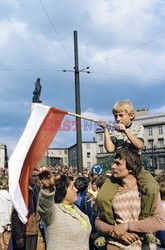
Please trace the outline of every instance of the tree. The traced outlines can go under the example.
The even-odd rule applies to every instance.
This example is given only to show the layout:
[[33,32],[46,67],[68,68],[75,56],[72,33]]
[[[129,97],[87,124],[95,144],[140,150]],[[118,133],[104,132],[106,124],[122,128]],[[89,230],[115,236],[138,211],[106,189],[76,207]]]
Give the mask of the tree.
[[103,171],[106,172],[106,171],[111,169],[113,162],[113,156],[111,155],[109,156],[105,156],[104,158],[100,158],[97,160],[97,164],[103,167]]

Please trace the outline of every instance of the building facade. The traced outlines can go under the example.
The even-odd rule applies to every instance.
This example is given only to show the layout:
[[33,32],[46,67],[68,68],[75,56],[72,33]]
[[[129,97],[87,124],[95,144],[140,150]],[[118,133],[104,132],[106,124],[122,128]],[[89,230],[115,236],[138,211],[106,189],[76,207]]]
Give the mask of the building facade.
[[45,165],[48,166],[56,166],[58,165],[63,166],[67,166],[68,168],[69,164],[68,153],[68,148],[48,148],[48,149],[45,153],[41,160],[40,161],[40,162],[36,165],[40,167]]
[[152,169],[160,169],[165,170],[165,113],[156,114],[150,115],[152,114],[149,114],[148,110],[142,109],[144,110],[138,110],[136,114],[136,116],[135,123],[139,123],[143,125],[144,127],[144,148],[143,152],[149,160],[149,167]]
[[58,165],[63,166],[67,166],[67,167],[69,166],[68,153],[68,149],[66,148],[49,148],[48,150],[47,157],[48,155],[49,165],[54,166]]
[[3,144],[0,144],[0,168],[4,168],[2,169],[7,168],[8,157],[7,156],[7,146]]
[[[82,146],[83,164],[83,168],[91,169],[91,168],[97,161],[96,157],[97,151],[97,145],[96,141],[85,141],[87,142],[82,142]],[[75,144],[68,149],[69,166],[72,166],[73,168],[77,168],[77,144]]]

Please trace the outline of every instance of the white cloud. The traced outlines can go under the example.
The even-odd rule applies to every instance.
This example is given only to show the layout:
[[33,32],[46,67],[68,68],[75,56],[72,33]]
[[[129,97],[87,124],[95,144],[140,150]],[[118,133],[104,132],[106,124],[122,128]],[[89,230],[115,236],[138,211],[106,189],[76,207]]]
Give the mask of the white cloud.
[[162,106],[154,109],[151,109],[150,113],[152,114],[161,113],[165,113],[165,105]]

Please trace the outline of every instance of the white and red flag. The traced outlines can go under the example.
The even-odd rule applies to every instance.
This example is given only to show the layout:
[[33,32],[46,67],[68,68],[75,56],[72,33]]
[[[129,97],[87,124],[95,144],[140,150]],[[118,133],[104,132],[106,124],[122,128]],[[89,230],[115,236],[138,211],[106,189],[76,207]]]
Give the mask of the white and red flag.
[[40,104],[35,103],[32,107],[32,111],[24,131],[16,147],[9,160],[9,191],[14,208],[17,210],[20,219],[23,223],[27,223],[28,205],[28,198],[29,178],[33,170],[37,165],[37,164],[48,148],[55,136],[62,122],[64,117],[67,112],[51,107]]

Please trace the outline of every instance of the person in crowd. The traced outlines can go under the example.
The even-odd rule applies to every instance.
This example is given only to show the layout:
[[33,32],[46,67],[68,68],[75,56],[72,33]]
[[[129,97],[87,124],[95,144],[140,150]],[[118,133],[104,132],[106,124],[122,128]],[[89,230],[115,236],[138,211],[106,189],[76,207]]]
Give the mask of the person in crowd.
[[39,192],[37,185],[38,185],[38,174],[37,170],[34,170],[29,180],[29,196],[28,209],[29,211],[27,224],[23,224],[19,218],[17,212],[14,208],[12,215],[12,236],[13,250],[36,250],[37,248],[37,244],[39,228],[39,222],[40,218],[37,209],[38,192]]
[[87,192],[88,187],[89,183],[88,178],[84,176],[79,176],[81,177],[77,177],[74,184],[76,188],[78,191],[78,199],[75,203],[75,205],[79,207],[79,209],[83,212],[88,216],[92,227],[92,231],[90,237],[90,250],[93,250],[94,248],[93,241],[93,237],[92,239],[94,232],[95,234],[95,226],[94,222],[97,214],[97,210],[95,208],[95,197],[91,194]]
[[[165,174],[161,174],[157,179],[158,182],[160,186],[160,192],[161,200],[164,208],[165,210]],[[161,250],[165,249],[165,230],[161,230],[163,231],[158,231],[156,234],[157,238],[160,239],[161,245],[162,246],[158,246],[157,250]]]
[[12,204],[10,198],[10,196],[8,190],[8,180],[7,176],[4,175],[3,178],[3,182],[1,183],[0,196],[0,249],[5,250],[7,250],[11,234],[11,220]]
[[95,198],[96,199],[98,192],[98,186],[97,188],[96,181],[97,177],[93,179],[92,178],[91,184],[88,189],[88,193],[92,194]]
[[40,169],[39,177],[42,184],[42,187],[40,191],[38,205],[38,211],[45,225],[47,250],[89,250],[89,236],[91,231],[91,227],[88,216],[83,213],[74,203],[77,199],[77,190],[72,180],[70,180],[69,176],[63,175],[56,177],[54,177],[51,171],[44,167]]
[[78,198],[75,202],[74,204],[79,207],[79,209],[83,212],[88,215],[90,221],[91,223],[92,215],[92,202],[91,204],[92,197],[88,195],[87,196],[87,191],[89,183],[86,177],[82,176],[78,177],[77,178],[74,184],[77,190],[77,194]]
[[103,174],[104,175],[99,175],[96,180],[95,183],[99,191],[100,187],[101,188],[105,181],[108,177],[107,176]]
[[[105,181],[98,194],[97,199],[99,210],[99,215],[95,222],[96,228],[98,231],[106,235],[107,250],[112,250],[127,249],[131,250],[150,249],[156,249],[156,245],[159,241],[152,233],[156,232],[156,231],[165,229],[165,213],[160,198],[159,185],[155,183],[154,178],[145,172],[141,172],[141,168],[142,166],[140,156],[138,153],[127,148],[122,148],[117,150],[114,159],[114,163],[112,167],[112,176]],[[149,190],[152,186],[154,182],[154,188],[152,194]],[[150,182],[150,188],[148,186]]]
[[133,120],[135,117],[135,110],[133,104],[128,100],[121,100],[114,104],[112,111],[116,122],[110,129],[109,128],[105,121],[99,121],[98,123],[104,130],[104,145],[107,152],[114,152],[116,149],[126,147],[130,147],[133,149],[138,150],[142,149],[144,142],[144,129],[142,125],[138,124],[133,124]]

